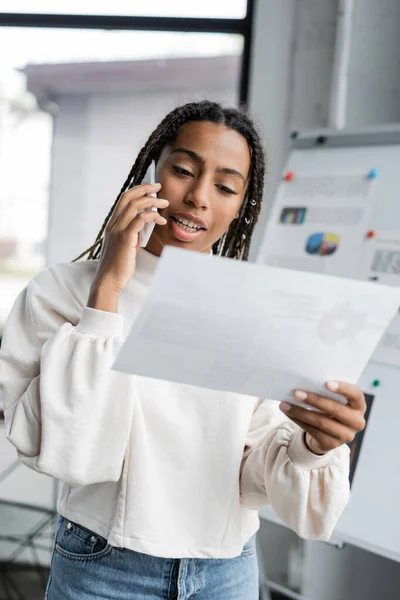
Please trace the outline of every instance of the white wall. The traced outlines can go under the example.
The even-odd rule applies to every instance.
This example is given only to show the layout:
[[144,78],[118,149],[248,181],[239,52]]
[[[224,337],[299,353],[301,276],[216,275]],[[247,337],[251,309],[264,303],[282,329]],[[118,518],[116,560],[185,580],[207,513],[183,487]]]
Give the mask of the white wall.
[[295,7],[293,29],[293,49],[291,65],[292,72],[291,85],[289,96],[289,123],[291,131],[297,130],[312,129],[327,125],[329,112],[331,77],[334,51],[336,28],[336,17],[338,0],[296,0]]
[[359,127],[378,124],[400,122],[400,0],[355,0],[352,32],[352,43],[349,69],[350,73],[349,80],[347,116],[347,122],[353,126]]
[[288,152],[290,125],[290,94],[293,74],[292,70],[295,8],[296,0],[265,0],[256,4],[254,19],[254,37],[252,51],[252,62],[250,72],[249,109],[262,133],[267,154],[267,167],[264,197],[264,207],[254,233],[251,249],[250,258],[254,259],[258,251],[271,207],[275,190]]
[[84,237],[86,232],[84,195],[86,176],[85,164],[86,160],[85,144],[81,141],[87,137],[89,106],[89,100],[87,96],[67,96],[59,100],[60,112],[54,120],[49,211],[49,220],[47,244],[47,255],[49,263],[53,262],[52,257],[57,256],[64,243],[67,245],[66,260],[70,259],[75,240],[79,243]]

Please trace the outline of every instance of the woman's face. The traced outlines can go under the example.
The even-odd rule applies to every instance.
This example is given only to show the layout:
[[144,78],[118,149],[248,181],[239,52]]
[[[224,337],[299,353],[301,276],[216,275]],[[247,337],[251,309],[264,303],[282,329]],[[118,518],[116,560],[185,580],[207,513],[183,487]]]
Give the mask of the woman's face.
[[157,196],[169,200],[169,206],[160,212],[167,220],[167,224],[163,226],[156,225],[146,249],[159,256],[164,245],[172,245],[209,253],[213,244],[224,234],[239,211],[243,202],[248,181],[250,166],[250,152],[246,139],[235,131],[224,126],[208,122],[189,122],[179,130],[176,140],[163,149],[156,167],[156,181],[162,183],[162,188]]

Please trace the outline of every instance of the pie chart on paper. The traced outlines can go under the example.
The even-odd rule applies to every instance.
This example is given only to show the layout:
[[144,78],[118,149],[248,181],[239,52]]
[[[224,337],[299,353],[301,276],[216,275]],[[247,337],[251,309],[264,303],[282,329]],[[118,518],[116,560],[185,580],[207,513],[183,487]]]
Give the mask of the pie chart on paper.
[[340,238],[337,234],[331,233],[318,232],[309,236],[306,242],[306,253],[313,255],[326,256],[334,254],[338,248],[340,244]]

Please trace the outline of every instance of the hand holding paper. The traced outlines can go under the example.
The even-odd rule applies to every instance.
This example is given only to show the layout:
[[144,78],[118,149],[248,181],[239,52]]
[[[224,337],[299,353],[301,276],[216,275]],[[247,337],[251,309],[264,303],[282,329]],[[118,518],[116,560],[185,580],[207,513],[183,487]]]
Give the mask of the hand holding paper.
[[294,422],[307,432],[305,440],[310,450],[316,454],[324,454],[342,445],[353,441],[357,433],[363,430],[365,426],[366,401],[363,392],[358,386],[344,382],[327,382],[326,389],[337,393],[347,400],[347,406],[327,397],[298,390],[294,391],[294,398],[308,404],[303,406],[299,405],[293,406],[285,402],[281,403],[281,410]]

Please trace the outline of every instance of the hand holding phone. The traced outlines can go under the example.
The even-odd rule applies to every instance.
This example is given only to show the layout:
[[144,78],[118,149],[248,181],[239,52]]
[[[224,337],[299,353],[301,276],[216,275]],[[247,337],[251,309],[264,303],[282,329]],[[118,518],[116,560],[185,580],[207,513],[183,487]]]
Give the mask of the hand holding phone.
[[[164,217],[160,215],[157,209],[165,209],[169,204],[168,200],[156,197],[162,185],[148,183],[144,180],[140,185],[130,188],[122,194],[106,226],[100,259],[97,268],[90,294],[90,307],[115,312],[119,295],[133,275],[136,267],[136,257],[138,248],[147,244],[155,224],[164,225],[168,222]],[[154,162],[145,178],[153,180],[155,167]]]

